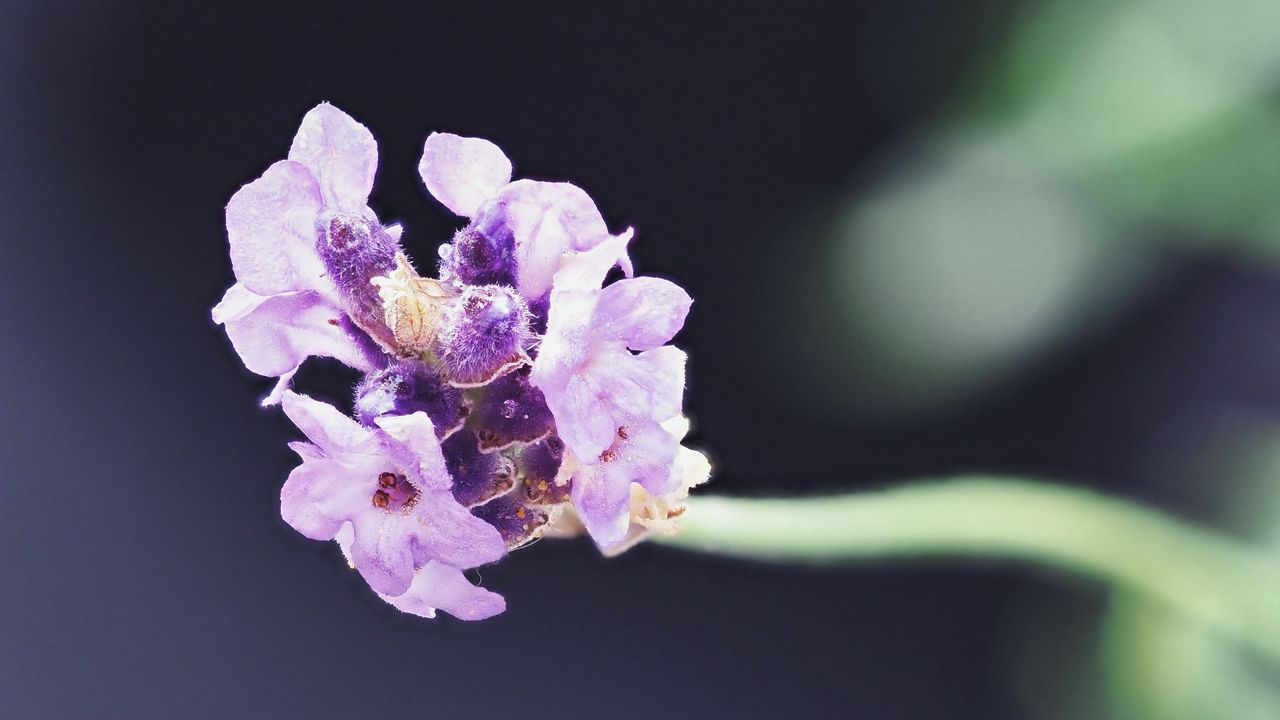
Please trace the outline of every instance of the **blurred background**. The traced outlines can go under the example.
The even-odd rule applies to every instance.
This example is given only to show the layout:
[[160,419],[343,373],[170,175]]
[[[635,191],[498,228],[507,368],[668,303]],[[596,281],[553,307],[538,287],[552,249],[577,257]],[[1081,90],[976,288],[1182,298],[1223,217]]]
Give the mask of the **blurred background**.
[[[698,300],[679,343],[692,353],[688,407],[719,472],[707,492],[769,496],[871,488],[972,470],[1028,475],[1104,490],[1275,548],[1280,563],[1280,29],[1275,0],[871,1],[840,3],[35,3],[10,0],[0,5],[0,369],[5,384],[0,422],[0,717],[425,717],[698,718],[711,717],[1253,720],[1280,717],[1280,670],[1143,601],[1084,581],[1013,565],[921,563],[819,569],[748,564],[647,546],[605,561],[585,542],[541,542],[482,572],[485,585],[508,597],[508,613],[481,624],[399,617],[348,571],[333,546],[304,540],[278,520],[278,488],[295,460],[283,444],[297,434],[279,414],[256,407],[269,383],[245,373],[207,312],[231,280],[221,213],[230,194],[284,154],[303,112],[328,99],[372,128],[382,151],[373,208],[407,225],[406,244],[424,265],[457,222],[421,190],[415,166],[428,131],[487,136],[508,151],[520,176],[574,180],[593,195],[613,228],[635,225],[638,269],[678,279]],[[354,378],[333,364],[316,363],[298,381],[318,395],[343,401]]]

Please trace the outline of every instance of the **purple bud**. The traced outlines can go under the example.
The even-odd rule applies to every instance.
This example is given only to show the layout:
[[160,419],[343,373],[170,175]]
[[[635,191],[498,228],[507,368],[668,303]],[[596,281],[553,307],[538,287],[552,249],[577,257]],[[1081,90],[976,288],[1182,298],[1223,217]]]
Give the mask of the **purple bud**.
[[568,500],[572,486],[570,481],[558,486],[555,482],[563,459],[564,446],[557,436],[552,435],[542,440],[524,447],[517,460],[518,467],[523,480],[526,499],[532,505],[553,505]]
[[542,533],[543,527],[549,519],[549,513],[542,509],[527,505],[518,497],[518,493],[508,493],[471,509],[472,514],[492,526],[498,531],[509,548],[518,547],[538,538]]
[[356,323],[379,341],[394,347],[394,337],[385,326],[381,299],[371,281],[374,277],[389,275],[396,268],[395,257],[399,246],[384,230],[377,220],[357,214],[341,213],[320,219],[317,231],[317,251],[348,312]]
[[515,482],[515,471],[513,461],[499,453],[484,453],[480,449],[476,434],[469,429],[462,429],[452,435],[441,444],[446,465],[454,483],[452,489],[453,496],[461,504],[468,507],[480,504],[511,489]]
[[443,437],[459,428],[468,414],[461,390],[443,382],[432,367],[419,362],[403,361],[366,375],[355,389],[355,413],[362,424],[372,427],[376,417],[383,415],[406,415],[421,411],[430,417],[438,437]]
[[450,382],[461,385],[476,385],[483,384],[527,361],[524,349],[531,339],[528,308],[521,297],[508,285],[467,286],[462,294],[448,305],[443,314],[438,335],[439,358]]
[[523,368],[498,378],[485,387],[485,394],[475,405],[473,413],[482,448],[486,450],[505,447],[514,442],[529,443],[545,436],[554,429],[554,420],[541,391],[529,382],[527,369]]
[[490,284],[515,285],[516,264],[514,254],[514,234],[507,224],[500,203],[489,203],[484,206],[470,225],[456,233],[451,244],[441,248],[441,260],[440,267],[442,280],[470,285],[485,285]]

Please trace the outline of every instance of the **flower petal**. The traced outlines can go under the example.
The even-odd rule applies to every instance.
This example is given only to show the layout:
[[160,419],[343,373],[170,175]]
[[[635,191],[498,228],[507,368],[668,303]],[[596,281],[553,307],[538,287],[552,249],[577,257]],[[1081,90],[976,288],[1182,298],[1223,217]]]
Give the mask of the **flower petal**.
[[433,561],[417,571],[408,591],[398,596],[382,596],[387,602],[401,611],[429,618],[434,617],[436,609],[442,610],[462,620],[482,620],[501,613],[507,608],[502,596],[471,584],[461,570]]
[[555,419],[558,435],[578,457],[591,462],[613,443],[617,427],[613,419],[612,406],[582,374],[574,374],[561,392],[546,392],[546,399]]
[[266,297],[254,295],[240,285],[234,285],[214,311],[214,320],[223,322],[234,348],[250,371],[269,377],[280,377],[297,368],[308,356],[330,356],[357,369],[371,370],[365,355],[341,322],[342,311],[319,293],[312,291],[283,293]]
[[282,401],[284,392],[290,388],[293,378],[299,368],[295,367],[279,376],[271,391],[264,397],[260,401],[260,406],[265,408],[279,405]]
[[226,208],[226,223],[232,264],[237,279],[249,290],[261,296],[306,289],[328,289],[324,267],[316,251],[316,219],[321,207],[320,192],[309,170],[301,164],[285,160],[275,163],[260,177],[242,188],[233,195]]
[[547,328],[529,380],[546,394],[553,394],[563,389],[569,379],[587,359],[592,350],[595,336],[594,322],[601,284],[610,268],[619,262],[619,257],[625,257],[625,247],[629,237],[625,235],[609,239],[590,251],[570,255],[555,276],[548,317]]
[[365,514],[353,522],[354,538],[350,548],[350,561],[370,586],[379,593],[389,595],[400,595],[408,589],[413,579],[414,570],[413,545],[411,539],[412,521],[398,514],[376,511]]
[[685,384],[685,368],[688,354],[673,346],[663,346],[640,353],[634,357],[633,367],[637,369],[636,377],[644,377],[643,383],[649,394],[650,402],[650,412],[649,417],[655,420],[665,420],[682,412]]
[[[575,386],[573,391],[585,397],[589,394],[607,404],[610,409],[609,414],[614,421],[621,422],[621,417],[628,416],[650,420],[664,420],[680,412],[683,398],[685,353],[674,346],[664,346],[635,356],[622,347],[603,347],[598,349],[589,362],[580,369],[569,384]],[[589,390],[579,387],[578,383],[585,385]]]
[[448,490],[452,484],[432,422],[426,412],[419,411],[408,415],[386,415],[375,417],[374,422],[393,442],[389,448],[400,466],[415,469],[418,475],[409,479],[419,489],[430,488]]
[[292,471],[281,490],[281,517],[291,526],[304,536],[317,540],[326,540],[334,538],[342,524],[350,519],[353,514],[369,504],[369,495],[359,482],[354,482],[350,474],[338,464],[315,457],[314,448],[302,445],[309,450],[299,452],[304,458],[304,463]]
[[677,440],[656,422],[642,422],[628,427],[625,445],[618,450],[619,457],[606,465],[606,472],[612,481],[629,486],[631,481],[637,482],[654,496],[662,496],[679,490],[682,476],[673,473],[677,458],[679,445]]
[[472,217],[484,202],[498,195],[499,190],[511,180],[512,164],[498,146],[485,139],[459,136],[449,133],[431,133],[425,141],[423,154],[418,167],[420,175],[430,193],[450,210],[463,217]]
[[573,477],[572,500],[575,508],[585,527],[595,543],[602,548],[608,548],[622,542],[626,539],[629,522],[630,482],[612,482],[601,465],[583,465]]
[[621,340],[632,350],[643,351],[658,347],[670,341],[683,325],[693,300],[680,286],[667,280],[649,277],[619,280],[601,290],[595,319],[600,337]]
[[518,272],[517,283],[522,295],[531,300],[541,299],[551,288],[552,280],[566,252],[591,250],[609,237],[607,227],[595,204],[585,191],[569,183],[520,180],[503,186],[498,198],[514,236]]
[[448,490],[424,490],[414,506],[412,516],[418,520],[413,529],[416,545],[415,557],[420,565],[433,559],[455,567],[469,568],[496,561],[506,554],[506,546],[497,530],[473,515],[456,501]]
[[282,405],[284,412],[297,427],[330,458],[343,462],[347,453],[367,456],[380,455],[383,451],[380,442],[373,432],[365,428],[330,405],[289,390],[283,393]]
[[344,112],[327,103],[321,103],[305,115],[291,145],[288,158],[308,167],[318,182],[326,208],[345,212],[360,212],[364,210],[372,188],[377,166],[377,144],[371,132]]
[[708,481],[712,471],[711,463],[708,457],[702,452],[680,445],[677,449],[676,460],[672,467],[672,473],[671,484],[676,485],[686,492],[690,489]]

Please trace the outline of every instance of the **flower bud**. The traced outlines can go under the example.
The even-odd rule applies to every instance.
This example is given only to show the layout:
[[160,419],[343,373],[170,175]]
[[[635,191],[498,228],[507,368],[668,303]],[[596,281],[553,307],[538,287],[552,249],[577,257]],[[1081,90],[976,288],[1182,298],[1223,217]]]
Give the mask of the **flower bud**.
[[394,349],[394,335],[385,325],[381,300],[376,289],[371,283],[372,278],[389,275],[396,267],[397,244],[385,231],[376,219],[353,213],[339,213],[320,219],[317,234],[317,251],[352,320],[387,349]]
[[514,252],[514,237],[499,204],[491,203],[484,207],[470,225],[456,233],[451,244],[441,247],[440,273],[442,280],[470,285],[483,285],[490,284],[515,285],[516,266]]
[[366,375],[355,389],[355,411],[360,422],[366,426],[373,426],[375,418],[384,415],[408,415],[418,411],[426,412],[433,424],[437,437],[445,437],[462,425],[467,415],[467,409],[460,390],[443,382],[431,366],[416,361],[403,361]]
[[437,339],[439,359],[449,381],[460,386],[480,386],[528,361],[524,349],[531,339],[529,310],[523,299],[508,285],[467,286],[462,294],[447,305],[443,313]]

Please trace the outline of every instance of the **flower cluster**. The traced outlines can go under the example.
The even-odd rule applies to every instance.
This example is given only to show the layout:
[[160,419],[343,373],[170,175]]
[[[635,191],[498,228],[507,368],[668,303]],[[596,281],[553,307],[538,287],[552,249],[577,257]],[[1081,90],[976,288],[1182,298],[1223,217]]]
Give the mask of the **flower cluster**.
[[[281,515],[307,538],[338,541],[350,564],[381,597],[403,611],[430,617],[439,609],[466,620],[492,616],[506,608],[501,596],[472,585],[463,573],[547,534],[566,535],[584,530],[608,554],[627,548],[652,531],[670,531],[690,488],[706,480],[711,468],[703,455],[680,444],[689,426],[682,412],[686,354],[668,343],[682,326],[691,304],[689,294],[668,280],[635,276],[626,250],[633,231],[612,235],[590,196],[570,183],[512,179],[512,164],[499,148],[486,140],[434,132],[426,140],[418,171],[431,195],[467,223],[440,250],[438,279],[420,275],[401,245],[401,227],[384,224],[368,205],[377,165],[377,145],[369,130],[332,105],[321,104],[305,115],[287,156],[233,195],[225,213],[235,283],[212,312],[249,370],[278,380],[263,404],[279,404],[308,440],[291,444],[301,460],[281,490]],[[355,389],[351,415],[290,388],[297,369],[310,356],[332,357],[364,373]]]

